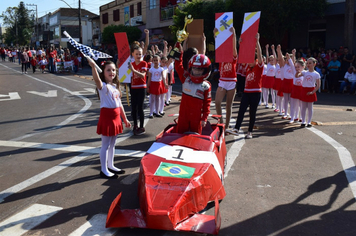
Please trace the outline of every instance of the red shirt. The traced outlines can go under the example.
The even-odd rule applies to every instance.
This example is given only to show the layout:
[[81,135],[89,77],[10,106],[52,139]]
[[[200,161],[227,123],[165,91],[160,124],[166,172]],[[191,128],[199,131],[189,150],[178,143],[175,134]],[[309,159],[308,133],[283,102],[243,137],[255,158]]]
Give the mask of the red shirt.
[[[142,78],[137,75],[134,73],[132,74],[131,83],[131,89],[138,89],[145,88],[147,87],[146,82],[146,75]],[[146,72],[147,72],[147,62],[143,61],[141,61],[137,66],[135,62],[133,62],[131,63],[134,69],[141,73]]]
[[247,63],[246,73],[246,77],[244,93],[252,93],[261,92],[261,86],[262,76],[264,65],[264,63],[260,64],[255,65],[253,68],[250,68]]
[[224,62],[220,63],[219,72],[220,70],[220,79],[218,80],[229,82],[235,82],[237,81],[236,76],[236,71],[237,59],[238,58],[234,57],[232,62]]

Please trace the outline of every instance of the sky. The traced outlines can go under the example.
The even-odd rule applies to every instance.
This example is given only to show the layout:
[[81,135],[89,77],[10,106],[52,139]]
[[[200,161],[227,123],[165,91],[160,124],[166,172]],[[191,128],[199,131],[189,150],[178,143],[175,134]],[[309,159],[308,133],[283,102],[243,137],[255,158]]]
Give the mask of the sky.
[[[50,12],[53,12],[60,8],[68,8],[69,4],[72,8],[78,8],[78,0],[65,0],[68,4],[64,3],[63,1],[57,0],[23,0],[26,7],[31,10],[35,10],[37,8],[34,6],[26,6],[26,4],[33,4],[37,5],[38,16],[39,18],[45,15]],[[99,15],[99,7],[115,0],[81,0],[81,8],[92,12]],[[17,7],[21,1],[17,0],[0,0],[0,15],[9,7]],[[0,24],[2,25],[2,21],[0,18]]]

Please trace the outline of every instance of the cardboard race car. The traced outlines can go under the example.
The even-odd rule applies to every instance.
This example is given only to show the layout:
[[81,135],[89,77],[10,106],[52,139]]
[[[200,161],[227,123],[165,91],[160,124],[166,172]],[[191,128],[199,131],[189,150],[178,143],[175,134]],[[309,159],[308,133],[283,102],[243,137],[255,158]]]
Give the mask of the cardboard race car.
[[[219,201],[225,197],[226,193],[223,185],[226,151],[224,125],[219,123],[212,124],[208,122],[201,134],[191,133],[180,134],[176,132],[176,123],[168,125],[156,138],[156,142],[154,142],[141,161],[139,177],[139,195],[140,209],[120,209],[121,192],[112,203],[107,216],[106,227],[130,227],[182,231],[188,231],[211,234],[218,234],[220,227]],[[210,202],[215,202],[215,212],[214,216],[199,213],[205,209]],[[212,116],[216,119],[220,116]]]

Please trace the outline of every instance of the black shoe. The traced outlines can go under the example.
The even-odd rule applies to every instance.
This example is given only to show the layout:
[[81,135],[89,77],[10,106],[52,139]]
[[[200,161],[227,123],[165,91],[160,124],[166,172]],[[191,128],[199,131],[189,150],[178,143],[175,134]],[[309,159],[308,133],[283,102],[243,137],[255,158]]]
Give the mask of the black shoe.
[[153,115],[151,115],[147,118],[152,119],[153,119]]
[[100,177],[107,179],[117,179],[118,177],[115,173],[113,176],[109,176],[105,175],[101,170],[100,173]]
[[165,114],[165,112],[160,113],[162,112],[158,113],[163,117]]
[[154,113],[153,112],[153,116],[161,118],[162,116],[160,114]]
[[301,124],[300,128],[301,126],[301,128],[305,128],[306,125],[305,124]]
[[125,170],[122,170],[116,171],[109,168],[108,169],[109,171],[115,174],[125,174]]
[[310,127],[308,128],[312,127],[312,124],[308,124],[307,127]]
[[169,106],[170,104],[170,102],[165,102],[166,106]]

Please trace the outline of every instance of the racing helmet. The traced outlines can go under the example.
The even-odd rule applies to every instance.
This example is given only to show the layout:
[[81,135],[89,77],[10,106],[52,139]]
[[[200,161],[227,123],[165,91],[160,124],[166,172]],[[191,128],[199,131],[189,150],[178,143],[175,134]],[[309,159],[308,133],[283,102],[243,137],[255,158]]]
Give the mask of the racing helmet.
[[[211,72],[211,63],[210,59],[206,56],[202,54],[197,54],[190,59],[188,66],[188,70],[190,77],[191,81],[194,83],[201,83],[209,77]],[[203,71],[202,73],[198,75],[194,75],[193,71],[192,70],[193,67],[201,69],[203,69]]]

